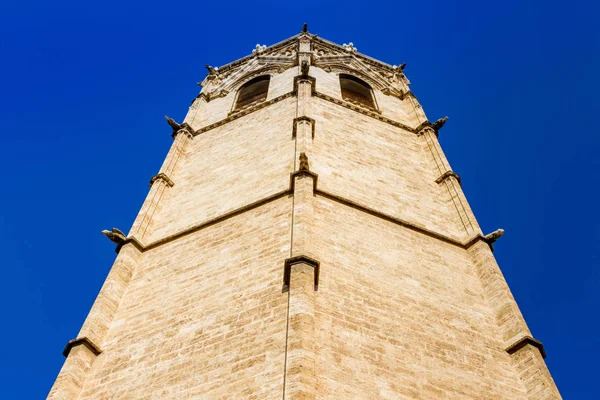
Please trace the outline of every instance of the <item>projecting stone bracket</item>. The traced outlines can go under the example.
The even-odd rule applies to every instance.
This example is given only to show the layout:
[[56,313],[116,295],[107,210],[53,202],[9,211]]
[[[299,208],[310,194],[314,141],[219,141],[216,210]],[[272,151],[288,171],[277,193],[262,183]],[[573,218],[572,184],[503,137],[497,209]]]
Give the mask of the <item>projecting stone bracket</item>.
[[460,176],[454,172],[450,170],[441,175],[439,178],[437,178],[435,182],[439,184],[444,182],[447,179],[451,177],[454,177],[458,182],[460,186],[462,186],[462,182]]
[[301,116],[303,117],[298,117],[293,120],[293,125],[292,138],[296,138],[297,134],[297,128],[299,123],[306,122],[310,124],[311,125],[312,133],[312,137],[314,140],[315,134],[315,120],[311,118],[306,116]]
[[524,336],[508,347],[506,350],[511,355],[515,353],[519,350],[527,345],[530,345],[537,348],[540,352],[543,358],[546,358],[546,353],[543,344],[539,341],[530,336]]
[[290,191],[292,194],[295,190],[295,178],[301,176],[310,176],[313,180],[313,194],[316,194],[317,190],[318,176],[319,175],[308,170],[300,170],[295,172],[290,175]]
[[87,347],[94,355],[98,355],[102,353],[99,347],[94,344],[91,340],[86,337],[77,338],[72,340],[68,342],[63,351],[63,355],[67,358],[72,348],[79,345],[83,345]]
[[284,265],[283,290],[285,291],[289,290],[290,281],[291,277],[291,269],[293,265],[298,264],[306,264],[312,266],[314,270],[314,290],[317,291],[318,290],[320,262],[304,255],[300,255],[286,259]]
[[311,85],[311,95],[314,95],[316,92],[316,80],[314,77],[306,75],[307,76],[301,75],[297,75],[299,76],[294,77],[294,80],[293,93],[297,95],[298,91],[298,86],[300,82],[309,82]]
[[165,174],[163,173],[159,173],[151,178],[151,179],[149,183],[150,188],[154,183],[155,181],[160,180],[161,180],[166,183],[169,187],[173,187],[174,186],[174,182]]

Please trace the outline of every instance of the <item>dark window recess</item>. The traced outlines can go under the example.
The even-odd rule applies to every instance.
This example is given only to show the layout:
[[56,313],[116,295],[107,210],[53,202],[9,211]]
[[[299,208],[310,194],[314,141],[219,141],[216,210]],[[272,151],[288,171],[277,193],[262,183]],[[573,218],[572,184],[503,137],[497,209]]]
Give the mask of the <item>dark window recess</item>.
[[359,103],[371,108],[376,108],[373,99],[371,87],[366,83],[359,79],[350,75],[340,74],[340,81],[342,97],[344,100],[348,100]]
[[235,108],[237,109],[248,105],[254,103],[262,101],[266,99],[270,80],[270,76],[261,76],[251,80],[243,85],[240,89],[238,95]]

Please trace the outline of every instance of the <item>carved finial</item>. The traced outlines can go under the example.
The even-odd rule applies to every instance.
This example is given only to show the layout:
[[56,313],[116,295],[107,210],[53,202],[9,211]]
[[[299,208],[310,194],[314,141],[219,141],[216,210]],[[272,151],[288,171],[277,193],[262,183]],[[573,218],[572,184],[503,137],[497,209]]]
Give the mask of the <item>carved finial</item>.
[[308,32],[308,24],[306,23],[304,23],[302,29],[302,31],[303,33]]
[[174,133],[175,132],[176,132],[182,128],[182,126],[172,119],[167,116],[165,116],[165,119],[172,128]]
[[299,157],[299,171],[309,171],[309,163],[307,155],[303,152],[302,152]]
[[305,60],[304,59],[301,63],[301,75],[304,76],[308,76],[309,72],[309,65],[307,61]]
[[485,236],[484,237],[485,241],[488,243],[492,251],[494,250],[493,243],[498,239],[504,234],[504,230],[503,229],[499,229]]
[[123,232],[116,228],[113,228],[112,231],[104,230],[101,233],[106,236],[113,242],[119,246],[123,244],[127,238]]
[[357,52],[357,48],[355,47],[354,46],[352,42],[348,43],[349,44],[344,43],[342,46],[346,51],[351,52]]
[[263,52],[267,49],[267,46],[265,45],[256,44],[255,49],[252,50],[252,53],[255,54],[259,54]]
[[217,67],[213,67],[207,64],[206,66],[205,66],[209,73],[209,75],[216,75],[218,73],[218,69]]
[[440,130],[444,125],[448,119],[447,115],[446,117],[439,119],[433,123],[432,122],[432,127],[436,132]]

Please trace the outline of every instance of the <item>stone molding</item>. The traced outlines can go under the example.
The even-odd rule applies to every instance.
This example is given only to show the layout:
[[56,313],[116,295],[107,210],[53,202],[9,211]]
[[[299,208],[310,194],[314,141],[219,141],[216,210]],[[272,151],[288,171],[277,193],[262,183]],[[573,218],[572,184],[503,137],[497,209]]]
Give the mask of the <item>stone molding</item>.
[[314,77],[306,75],[299,75],[295,77],[294,76],[294,81],[293,91],[294,95],[297,95],[298,89],[298,84],[301,82],[309,82],[311,85],[311,95],[315,95],[316,91],[316,80]]
[[202,92],[198,95],[194,101],[197,99],[202,99],[203,97],[207,103],[214,99],[227,96],[230,92],[224,89],[222,90],[216,90],[208,93]]
[[450,170],[448,171],[447,171],[434,181],[439,184],[444,182],[447,179],[451,177],[453,177],[456,179],[460,186],[462,186],[462,182],[460,176],[454,172]]
[[224,119],[212,124],[208,125],[193,132],[193,137],[213,129],[221,126],[227,123],[256,111],[273,104],[293,96],[295,95],[295,92],[289,92],[283,95],[282,95],[270,100],[250,105],[246,107],[236,111],[232,112]]
[[204,222],[158,240],[146,245],[143,244],[133,236],[128,237],[124,243],[124,245],[130,243],[134,245],[139,251],[144,252],[155,248],[159,246],[181,238],[188,235],[236,216],[252,210],[261,206],[267,204],[291,194],[290,188],[267,197],[241,207]]
[[312,137],[314,140],[315,134],[315,120],[311,118],[306,116],[301,116],[303,117],[298,117],[293,120],[293,124],[292,137],[293,139],[296,138],[297,130],[297,126],[299,122],[307,122],[311,124],[312,133]]
[[150,187],[158,180],[162,181],[170,187],[174,187],[174,182],[165,174],[161,172],[161,173],[158,174],[153,176],[150,181],[149,184]]
[[335,98],[325,94],[316,91],[313,95],[324,100],[340,105],[344,107],[368,116],[374,118],[391,125],[405,130],[414,134],[416,130],[402,123],[392,120],[381,115],[379,111],[360,105]]
[[539,350],[541,354],[544,359],[546,358],[546,353],[543,344],[539,341],[530,336],[525,336],[506,348],[507,353],[512,355],[527,345],[531,345]]
[[479,241],[482,241],[489,245],[488,241],[485,236],[478,234],[465,242],[461,242],[457,240],[447,236],[416,225],[410,222],[378,211],[350,200],[319,189],[318,188],[318,174],[311,171],[302,170],[290,174],[290,187],[282,191],[221,215],[217,217],[145,245],[133,236],[128,236],[121,246],[118,246],[117,251],[123,246],[130,243],[134,246],[141,252],[153,249],[161,245],[178,239],[228,219],[259,207],[294,193],[295,187],[295,177],[300,176],[310,176],[313,180],[313,195],[317,195],[350,207],[417,232],[440,240],[458,247],[465,249],[469,248]]
[[308,170],[300,170],[295,172],[290,175],[290,193],[294,193],[295,189],[295,178],[301,176],[309,176],[312,178],[313,182],[313,194],[316,194],[317,192],[318,174]]
[[79,345],[83,345],[89,349],[96,356],[102,353],[102,350],[92,342],[89,338],[85,337],[81,337],[69,341],[65,347],[62,354],[67,358],[72,348]]
[[300,264],[303,263],[312,266],[314,269],[314,290],[317,291],[318,289],[319,277],[320,265],[319,261],[313,259],[307,256],[303,255],[292,257],[285,260],[284,266],[284,270],[283,283],[284,290],[289,288],[291,275],[291,267],[296,264]]
[[[340,105],[344,107],[376,119],[415,134],[422,134],[421,130],[432,124],[426,121],[417,128],[412,128],[402,123],[390,119],[381,115],[379,111],[365,106],[332,97],[328,95],[316,91],[313,80],[311,90],[313,96]],[[227,123],[270,105],[283,100],[297,95],[297,80],[295,80],[294,90],[270,100],[254,104],[248,105],[247,107],[230,112],[228,116],[222,120],[216,122],[201,128],[193,132],[193,137],[221,126]]]

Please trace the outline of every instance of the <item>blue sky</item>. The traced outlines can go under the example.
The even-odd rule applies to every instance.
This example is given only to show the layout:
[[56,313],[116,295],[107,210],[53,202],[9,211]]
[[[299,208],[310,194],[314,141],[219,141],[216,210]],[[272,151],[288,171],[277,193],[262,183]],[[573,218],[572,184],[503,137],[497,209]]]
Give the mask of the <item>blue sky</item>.
[[600,49],[599,6],[591,2],[522,1],[486,2],[468,1],[352,2],[212,2],[18,2],[10,0],[0,3],[0,167],[3,182],[0,199],[0,242],[3,275],[0,293],[3,328],[0,333],[4,346],[0,377],[4,399],[36,399],[45,397],[63,362],[62,347],[77,333],[115,257],[114,247],[99,231],[114,226],[128,230],[145,197],[149,178],[157,172],[172,140],[163,115],[182,120],[205,74],[204,64],[221,65],[250,53],[257,43],[270,45],[297,33],[306,21],[310,31],[336,43],[353,42],[360,52],[393,64],[408,63],[405,71],[430,120],[451,116],[439,138],[454,170],[462,176],[464,190],[485,233],[503,227],[507,232],[496,245],[496,257],[535,337],[544,342],[548,354],[547,363],[565,399],[600,399],[598,384],[600,281],[599,263],[600,221],[598,208],[600,136],[598,132]]

